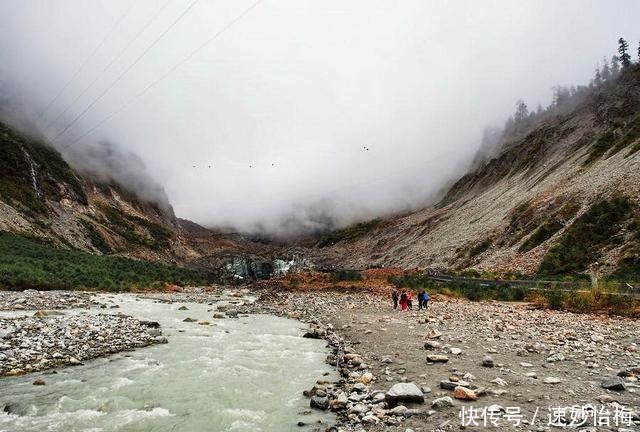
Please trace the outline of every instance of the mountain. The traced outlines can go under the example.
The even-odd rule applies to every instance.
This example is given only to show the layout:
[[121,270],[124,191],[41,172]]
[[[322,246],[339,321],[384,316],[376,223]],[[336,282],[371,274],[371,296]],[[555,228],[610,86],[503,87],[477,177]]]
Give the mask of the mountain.
[[485,272],[559,275],[585,272],[596,261],[602,272],[638,276],[640,269],[640,163],[640,67],[630,66],[618,76],[599,86],[584,87],[572,95],[562,94],[564,98],[543,113],[527,116],[519,127],[510,126],[489,153],[490,159],[479,155],[470,170],[454,184],[437,204],[411,213],[360,224],[333,233],[318,244],[320,256],[353,268],[380,266],[435,268],[460,271],[472,269]]
[[138,259],[184,265],[210,256],[264,252],[264,245],[257,245],[239,235],[208,230],[190,221],[176,218],[168,201],[144,199],[117,183],[100,181],[88,174],[81,174],[67,163],[57,151],[37,140],[33,139],[4,123],[0,124],[0,230],[36,240],[57,248],[73,249],[98,254],[123,256]]

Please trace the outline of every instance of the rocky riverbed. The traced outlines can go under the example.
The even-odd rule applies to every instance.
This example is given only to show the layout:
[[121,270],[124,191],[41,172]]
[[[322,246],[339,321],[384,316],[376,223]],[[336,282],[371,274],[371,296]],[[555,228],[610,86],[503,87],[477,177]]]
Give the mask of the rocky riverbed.
[[385,297],[378,294],[342,294],[327,292],[267,292],[256,302],[268,312],[286,314],[312,323],[312,335],[327,337],[335,353],[328,361],[338,364],[343,380],[338,383],[320,383],[309,392],[312,407],[337,411],[342,430],[391,430],[401,424],[407,430],[458,430],[464,425],[468,428],[498,427],[502,430],[530,430],[543,431],[566,427],[582,430],[634,430],[640,426],[640,322],[625,318],[535,310],[524,304],[492,302],[473,302],[437,296],[427,311],[394,312]]
[[21,293],[0,291],[0,308],[10,312],[0,313],[0,376],[13,376],[65,366],[80,365],[83,361],[154,344],[167,342],[156,323],[142,321],[128,316],[120,315],[78,313],[65,310],[72,308],[88,308],[92,305],[103,308],[108,306],[93,301],[91,293],[65,292],[60,291],[42,292],[30,290]]
[[[193,325],[204,325],[250,313],[265,313],[298,319],[310,325],[305,337],[325,339],[330,349],[327,362],[337,368],[340,378],[335,380],[321,378],[305,392],[309,399],[309,409],[335,413],[338,421],[333,431],[379,431],[388,430],[417,431],[498,428],[502,430],[523,430],[546,431],[561,427],[585,431],[608,430],[619,432],[640,429],[640,322],[625,318],[536,310],[525,304],[469,301],[436,296],[427,311],[400,312],[392,309],[386,296],[379,293],[329,290],[302,292],[270,286],[251,289],[188,289],[178,293],[153,293],[140,296],[168,303],[192,302],[210,304],[211,323],[193,320]],[[70,364],[72,357],[78,361],[159,341],[157,334],[135,319],[114,315],[77,315],[38,317],[2,318],[0,328],[21,328],[0,340],[4,344],[25,353],[25,360],[11,365],[12,369],[34,370],[44,360],[44,368],[54,363],[55,341],[63,340],[67,349],[58,365]],[[115,306],[103,298],[99,307],[110,308]],[[298,425],[306,425],[303,417]]]
[[23,291],[0,291],[0,311],[42,310],[45,309],[51,310],[70,309],[87,309],[94,305],[92,293],[75,291],[40,291],[30,289]]

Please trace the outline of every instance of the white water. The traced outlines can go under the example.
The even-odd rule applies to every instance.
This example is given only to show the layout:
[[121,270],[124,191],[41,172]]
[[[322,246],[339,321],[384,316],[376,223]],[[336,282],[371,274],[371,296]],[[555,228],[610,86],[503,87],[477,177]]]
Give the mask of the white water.
[[[122,431],[151,432],[285,431],[302,430],[296,423],[331,419],[316,413],[308,414],[308,400],[302,396],[302,390],[311,387],[317,378],[330,371],[324,360],[326,354],[324,341],[301,338],[303,326],[296,321],[262,315],[221,320],[212,320],[211,306],[196,304],[162,304],[148,300],[138,301],[132,296],[118,296],[119,311],[144,319],[159,321],[170,344],[159,345],[88,362],[83,366],[59,369],[57,374],[33,374],[21,377],[0,379],[0,407],[10,403],[15,414],[0,413],[0,432],[75,432]],[[205,326],[181,321],[187,317],[210,320],[215,326]],[[47,386],[31,385],[37,377],[46,380]],[[190,310],[177,311],[181,305],[186,305]]]
[[37,164],[33,160],[27,151],[23,150],[25,157],[29,163],[30,169],[30,174],[33,187],[37,198],[40,199],[42,198],[42,192],[38,185],[36,173]]

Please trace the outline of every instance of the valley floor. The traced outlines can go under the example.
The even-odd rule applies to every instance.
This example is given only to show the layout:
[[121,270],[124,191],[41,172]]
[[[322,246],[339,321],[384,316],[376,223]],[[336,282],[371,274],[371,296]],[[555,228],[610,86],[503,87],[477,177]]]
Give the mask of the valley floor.
[[[311,323],[310,337],[326,337],[333,352],[327,359],[333,363],[339,355],[343,380],[331,383],[319,381],[309,393],[321,402],[326,397],[338,414],[339,430],[400,430],[405,431],[458,430],[462,428],[460,416],[464,409],[468,429],[525,430],[554,430],[550,423],[571,423],[571,416],[587,418],[579,430],[640,430],[640,321],[626,318],[552,311],[534,310],[524,303],[478,302],[435,296],[427,311],[401,312],[393,309],[384,290],[325,289],[314,291],[292,290],[269,284],[240,290],[245,297],[249,293],[257,299],[253,304],[240,304],[234,313],[271,313]],[[389,411],[381,396],[396,383],[413,382],[424,392],[424,402]],[[180,293],[154,293],[142,295],[169,302],[200,302],[209,304],[219,297],[219,291],[188,289]],[[0,292],[0,304],[4,310],[29,302],[20,300],[20,294]],[[457,389],[456,394],[475,400],[454,399],[454,388],[460,385],[471,391]],[[47,301],[40,299],[37,308],[47,308]],[[484,420],[498,422],[499,426],[483,425]],[[490,406],[495,415],[481,413]],[[595,423],[592,408],[602,423]],[[77,301],[86,302],[86,297],[80,296]]]
[[[292,309],[291,315],[314,315],[346,339],[377,379],[370,389],[387,391],[394,383],[413,382],[424,391],[425,403],[416,405],[417,413],[403,422],[403,426],[416,431],[461,429],[461,408],[482,410],[491,406],[499,411],[499,430],[551,430],[550,420],[557,421],[558,408],[568,408],[565,422],[569,423],[570,407],[593,405],[604,416],[609,410],[611,430],[635,429],[628,417],[625,426],[619,418],[617,428],[614,421],[614,412],[632,413],[636,428],[640,427],[640,322],[632,319],[531,309],[523,303],[479,302],[437,296],[426,311],[398,312],[384,296],[355,293],[306,293],[268,294],[277,306]],[[477,401],[455,400],[453,390],[460,382],[474,390]],[[434,401],[447,396],[453,398],[453,406],[441,408],[432,405]],[[482,430],[484,420],[481,416],[466,424],[472,429],[476,421]],[[581,428],[594,427],[592,415]],[[369,426],[365,430],[387,430],[381,423],[377,427]],[[522,414],[520,426],[513,423],[520,417],[506,413]],[[603,422],[596,430],[607,430]],[[609,390],[602,386],[617,388]]]

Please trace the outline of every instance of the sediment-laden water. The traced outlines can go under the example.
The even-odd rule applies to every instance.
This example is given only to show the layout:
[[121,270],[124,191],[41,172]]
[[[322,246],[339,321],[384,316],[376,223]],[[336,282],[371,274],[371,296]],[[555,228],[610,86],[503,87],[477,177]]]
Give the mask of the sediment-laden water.
[[[159,345],[88,362],[82,366],[59,369],[56,374],[46,373],[0,379],[0,403],[9,413],[0,413],[0,432],[134,431],[138,432],[273,431],[301,430],[296,424],[299,420],[309,424],[319,420],[330,421],[327,417],[308,413],[308,400],[302,396],[302,390],[311,386],[317,378],[331,371],[324,361],[326,354],[324,341],[302,338],[302,324],[292,320],[262,315],[219,320],[212,319],[211,307],[204,304],[165,304],[123,295],[117,298],[119,311],[143,319],[158,321],[170,344]],[[182,322],[187,317],[212,322],[210,326]],[[46,381],[45,387],[32,384],[39,377]],[[184,305],[189,310],[177,310]]]

